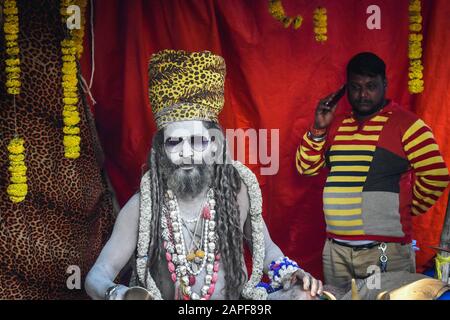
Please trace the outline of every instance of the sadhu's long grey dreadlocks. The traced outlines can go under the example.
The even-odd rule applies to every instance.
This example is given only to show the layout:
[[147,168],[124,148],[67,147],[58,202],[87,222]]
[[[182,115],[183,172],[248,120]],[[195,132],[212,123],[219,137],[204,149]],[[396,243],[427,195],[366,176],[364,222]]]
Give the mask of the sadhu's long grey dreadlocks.
[[[237,199],[237,195],[241,187],[241,180],[237,171],[232,164],[226,163],[226,144],[223,135],[217,143],[221,142],[223,161],[212,164],[213,168],[212,187],[214,189],[216,201],[216,221],[221,262],[225,272],[225,299],[239,299],[246,277],[244,270],[243,255],[243,234],[240,228],[240,214]],[[164,150],[164,130],[159,130],[154,137],[148,164],[151,172],[151,184],[152,218],[150,229],[150,240],[148,256],[149,266],[150,270],[159,259],[154,257],[162,257],[163,250],[162,245],[160,217],[164,197],[164,193],[167,183],[167,177],[164,177],[160,169],[164,162],[168,160]],[[216,123],[203,121],[203,123],[206,129],[214,129],[223,133],[222,129]]]

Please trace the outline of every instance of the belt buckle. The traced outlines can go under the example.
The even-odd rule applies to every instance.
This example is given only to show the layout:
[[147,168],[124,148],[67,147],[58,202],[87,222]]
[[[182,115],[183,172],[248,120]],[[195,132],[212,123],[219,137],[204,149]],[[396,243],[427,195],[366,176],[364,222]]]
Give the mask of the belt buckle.
[[371,249],[368,247],[366,246],[368,245],[360,245],[362,246],[357,246],[353,247],[354,252],[355,251],[359,251]]
[[375,242],[371,243],[359,246],[354,247],[354,251],[368,250],[373,248],[379,245],[379,243],[378,242]]

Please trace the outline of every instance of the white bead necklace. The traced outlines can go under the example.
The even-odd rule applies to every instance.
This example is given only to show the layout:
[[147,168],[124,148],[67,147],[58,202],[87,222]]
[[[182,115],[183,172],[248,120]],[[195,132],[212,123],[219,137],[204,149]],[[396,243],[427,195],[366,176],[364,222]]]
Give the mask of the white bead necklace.
[[[205,284],[201,290],[202,299],[209,299],[215,290],[215,284],[218,278],[219,264],[220,256],[216,253],[216,242],[217,238],[215,230],[215,206],[214,193],[211,188],[207,193],[208,205],[202,208],[199,216],[196,219],[200,220],[200,214],[203,219],[203,230],[200,242],[200,246],[203,238],[203,251],[199,247],[194,255],[202,260],[199,268],[195,261],[188,261],[188,257],[186,253],[186,247],[182,229],[183,221],[181,217],[177,199],[171,190],[166,191],[166,199],[161,218],[161,225],[163,229],[162,235],[164,240],[164,244],[169,271],[174,282],[179,283],[183,299],[201,299],[197,293],[192,292],[192,287],[195,283],[195,277],[201,273],[206,268]],[[194,233],[193,239],[196,237]],[[194,232],[197,232],[195,227]]]

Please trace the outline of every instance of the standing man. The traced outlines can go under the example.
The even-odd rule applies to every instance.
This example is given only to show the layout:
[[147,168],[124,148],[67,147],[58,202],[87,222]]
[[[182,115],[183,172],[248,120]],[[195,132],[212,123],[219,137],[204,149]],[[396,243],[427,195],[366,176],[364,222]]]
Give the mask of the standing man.
[[353,112],[341,118],[334,117],[337,92],[321,100],[316,108],[314,126],[303,136],[296,155],[296,164],[298,172],[303,175],[316,175],[325,165],[330,169],[323,193],[323,204],[328,236],[323,253],[324,283],[341,287],[347,286],[352,278],[366,278],[374,269],[369,266],[378,265],[382,272],[407,270],[415,273],[415,256],[411,245],[412,237],[412,216],[425,213],[437,200],[449,183],[449,174],[430,129],[420,118],[385,97],[387,85],[384,62],[372,52],[362,52],[353,57],[347,65],[347,96]]
[[[87,293],[94,299],[123,299],[127,295],[128,287],[114,283],[115,277],[132,256],[136,260],[132,285],[146,288],[154,299],[182,299],[186,300],[211,299],[264,299],[282,294],[273,292],[282,288],[292,288],[293,292],[298,292],[299,286],[290,286],[297,281],[314,296],[322,291],[322,284],[299,267],[295,262],[288,259],[272,241],[261,215],[262,200],[259,185],[253,173],[240,163],[229,160],[224,135],[218,123],[218,115],[224,104],[225,61],[221,58],[209,52],[190,52],[165,50],[152,56],[149,68],[150,87],[149,94],[158,129],[154,138],[149,158],[149,169],[142,178],[140,191],[134,195],[120,212],[114,227],[113,233],[87,277],[86,286]],[[252,251],[252,274],[248,279],[243,253],[244,239]],[[263,271],[273,280],[270,285],[259,284]]]

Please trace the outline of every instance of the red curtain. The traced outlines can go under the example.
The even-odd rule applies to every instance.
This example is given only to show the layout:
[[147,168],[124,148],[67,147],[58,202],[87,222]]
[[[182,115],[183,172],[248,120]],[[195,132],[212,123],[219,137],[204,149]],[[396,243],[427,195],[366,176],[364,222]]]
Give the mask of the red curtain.
[[[428,28],[425,39],[424,66],[424,73],[426,90],[413,100],[413,110],[431,126],[434,132],[435,136],[448,167],[450,163],[450,137],[449,133],[450,117],[450,59],[449,61],[450,44],[447,39],[450,33],[450,22],[448,18],[450,15],[450,1],[440,0],[438,1],[430,1],[433,5],[427,22]],[[426,246],[431,245],[437,245],[440,241],[440,236],[445,217],[446,209],[448,205],[449,196],[448,187],[434,207],[425,215],[421,216],[414,220],[414,226],[415,236],[422,248],[422,252],[417,256],[417,262],[420,271],[429,263],[435,252]]]
[[[297,174],[294,161],[296,148],[302,134],[311,122],[315,106],[318,100],[340,87],[345,80],[345,65],[352,56],[361,51],[373,51],[386,61],[389,87],[388,96],[410,109],[416,110],[434,130],[448,163],[450,163],[448,140],[445,130],[449,123],[448,64],[448,31],[449,2],[444,0],[422,1],[422,14],[424,18],[425,81],[426,91],[421,95],[412,98],[407,89],[408,71],[407,45],[408,41],[408,0],[314,0],[284,0],[283,5],[288,16],[302,15],[304,20],[300,29],[285,28],[269,14],[267,0],[158,0],[146,1],[96,0],[94,9],[95,53],[95,74],[92,91],[97,104],[93,107],[98,130],[105,151],[107,168],[121,205],[137,190],[155,126],[148,100],[148,87],[147,64],[151,54],[166,48],[181,49],[190,51],[209,50],[224,57],[227,65],[225,97],[226,102],[220,118],[223,128],[279,129],[279,171],[275,176],[260,175],[260,164],[248,164],[258,177],[262,189],[264,202],[263,214],[273,239],[288,257],[293,258],[316,276],[321,277],[321,252],[325,237],[321,195],[325,176],[303,177]],[[417,224],[419,247],[437,244],[445,210],[445,201],[423,218]],[[313,11],[320,5],[328,10],[328,41],[322,44],[315,41],[313,30]],[[381,11],[381,30],[369,30],[365,24],[369,14],[365,12],[369,5],[378,5]],[[87,25],[86,51],[82,61],[85,77],[89,79],[91,67],[89,30]],[[433,253],[422,250],[419,259],[421,266],[431,258]],[[341,104],[341,112],[350,109],[346,97]]]

